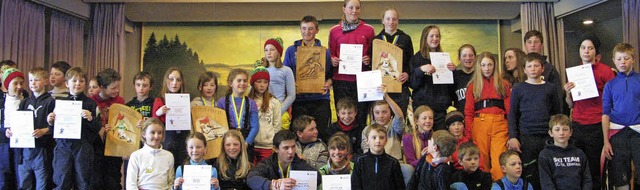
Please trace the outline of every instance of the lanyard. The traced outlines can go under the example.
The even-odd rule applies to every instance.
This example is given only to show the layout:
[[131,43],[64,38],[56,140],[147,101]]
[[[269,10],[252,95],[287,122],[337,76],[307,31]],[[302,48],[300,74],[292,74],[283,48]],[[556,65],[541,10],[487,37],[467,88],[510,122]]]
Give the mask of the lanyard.
[[[397,40],[399,35],[396,35],[393,40],[392,44],[397,45],[396,42],[397,44]],[[383,39],[388,42],[387,38],[386,40],[386,35],[382,35]]]
[[242,108],[244,108],[245,102],[245,98],[242,98],[241,108],[239,114],[236,107],[235,99],[232,93],[231,97],[233,102],[234,115],[235,114],[237,125],[237,129],[241,129],[241,124],[242,112],[243,112]]
[[285,175],[280,163],[281,162],[278,162],[279,170],[280,168],[280,173],[282,178],[289,178],[290,170],[291,166],[291,162],[287,168],[287,175]]
[[[204,106],[207,106],[206,102],[204,97],[201,97],[201,101],[202,101]],[[215,103],[212,97],[211,105],[214,107],[215,107]]]

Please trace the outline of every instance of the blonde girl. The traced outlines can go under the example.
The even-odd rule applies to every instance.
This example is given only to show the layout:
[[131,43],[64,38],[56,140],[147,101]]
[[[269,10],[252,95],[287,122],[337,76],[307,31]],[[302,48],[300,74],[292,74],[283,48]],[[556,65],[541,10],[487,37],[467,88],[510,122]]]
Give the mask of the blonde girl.
[[242,134],[248,144],[247,150],[249,153],[249,159],[253,161],[254,155],[254,145],[255,139],[259,131],[259,123],[258,108],[254,100],[245,96],[249,84],[247,71],[240,69],[232,69],[229,74],[227,80],[229,87],[225,97],[221,98],[217,101],[217,107],[226,111],[227,118],[229,129],[239,130]]
[[511,88],[508,82],[503,79],[502,70],[495,60],[494,56],[488,52],[483,52],[477,56],[475,67],[475,71],[466,93],[465,120],[465,136],[470,137],[477,144],[480,151],[480,157],[489,159],[484,159],[480,166],[486,169],[490,169],[493,179],[498,181],[503,175],[500,167],[499,158],[500,154],[506,150],[506,144],[508,137],[508,130],[506,116],[509,112]]
[[266,67],[270,75],[269,86],[272,88],[269,88],[269,92],[275,96],[282,104],[281,109],[281,114],[285,114],[289,109],[294,101],[296,96],[295,79],[291,68],[284,66],[281,58],[283,54],[282,39],[278,37],[276,38],[272,38],[265,41],[264,47],[264,67]]
[[222,189],[250,190],[246,182],[246,178],[249,171],[253,166],[252,165],[248,158],[246,143],[241,133],[236,130],[230,130],[222,137],[223,145],[219,157],[214,160],[213,166],[218,169],[219,182]]
[[428,141],[431,137],[433,132],[433,110],[427,106],[419,106],[416,110],[413,118],[416,122],[416,126],[412,129],[411,133],[405,134],[402,139],[404,151],[406,162],[414,167],[417,165],[421,157],[425,154],[427,149]]
[[[183,174],[184,165],[209,165],[204,158],[207,151],[207,143],[206,138],[201,132],[195,132],[190,134],[186,141],[187,146],[186,148],[189,155],[189,159],[184,161],[182,165],[177,167],[174,184],[174,190],[181,190],[182,184],[184,183]],[[211,185],[211,190],[216,190],[220,189],[218,179],[218,174],[216,168],[212,166],[210,183]]]
[[[172,93],[186,93],[184,89],[184,76],[182,72],[176,67],[170,67],[165,73],[162,87],[158,96],[155,100],[153,105],[152,112],[152,116],[159,119],[165,125],[166,112],[171,109],[165,105],[165,94]],[[174,157],[174,163],[179,163],[186,159],[187,153],[184,147],[186,147],[185,141],[187,136],[189,135],[190,130],[178,130],[174,131],[167,131],[165,134],[166,138],[163,144],[163,148],[172,153]]]
[[211,106],[215,107],[215,96],[217,92],[218,78],[213,72],[207,71],[200,75],[197,85],[197,87],[200,92],[201,96],[199,97],[195,97],[191,102],[191,106]]
[[163,124],[158,118],[148,118],[143,124],[142,133],[142,138],[144,145],[142,148],[132,153],[128,163],[126,185],[126,189],[170,189],[174,180],[174,159],[172,153],[163,149],[162,143],[164,139],[165,129]]
[[255,101],[259,109],[259,124],[260,128],[255,140],[255,145],[256,157],[254,160],[254,164],[259,162],[264,159],[269,157],[273,151],[272,139],[277,132],[281,130],[282,120],[280,113],[281,103],[269,92],[270,74],[264,67],[259,66],[254,69],[250,82],[252,86],[248,96]]

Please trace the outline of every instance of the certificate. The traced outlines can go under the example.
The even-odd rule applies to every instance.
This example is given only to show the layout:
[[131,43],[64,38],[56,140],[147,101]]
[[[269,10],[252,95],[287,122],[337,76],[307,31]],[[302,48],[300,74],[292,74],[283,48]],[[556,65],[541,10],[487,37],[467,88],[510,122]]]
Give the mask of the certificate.
[[293,190],[316,190],[317,188],[317,178],[318,172],[316,171],[301,171],[291,170],[290,173],[290,178],[292,178],[296,180],[296,184],[293,188]]
[[212,165],[184,165],[183,177],[183,181],[182,190],[211,190],[211,182]]
[[445,52],[429,52],[430,56],[431,64],[435,67],[435,71],[432,75],[433,79],[433,84],[452,84],[454,83],[453,76],[453,72],[448,69],[447,66],[448,63],[451,63],[451,61],[449,53]]
[[11,124],[9,125],[13,126],[11,129],[12,135],[10,139],[10,148],[35,148],[35,138],[33,137],[34,127],[34,111],[15,111],[13,112],[9,112],[7,119]]
[[374,70],[372,71],[361,72],[356,75],[358,102],[376,101],[384,99],[384,94],[377,89],[382,86],[382,75],[380,70]]
[[191,116],[190,95],[188,94],[165,94],[165,104],[169,109],[166,115],[166,130],[170,131],[177,130],[191,130]]
[[351,188],[351,175],[345,174],[347,175],[323,175],[322,178],[322,186],[323,190],[350,190]]
[[[56,105],[54,110],[55,116],[53,137],[63,139],[81,139],[82,121],[82,117],[80,116],[82,111],[82,101],[62,100],[56,100]],[[97,117],[93,119],[98,119]]]
[[591,64],[583,64],[575,67],[567,68],[566,71],[568,82],[573,82],[576,86],[571,90],[571,94],[574,101],[577,101],[590,98],[597,97],[599,96],[599,92],[598,92]]
[[339,63],[339,74],[354,75],[362,71],[362,64],[363,44],[340,44],[340,57],[341,61]]

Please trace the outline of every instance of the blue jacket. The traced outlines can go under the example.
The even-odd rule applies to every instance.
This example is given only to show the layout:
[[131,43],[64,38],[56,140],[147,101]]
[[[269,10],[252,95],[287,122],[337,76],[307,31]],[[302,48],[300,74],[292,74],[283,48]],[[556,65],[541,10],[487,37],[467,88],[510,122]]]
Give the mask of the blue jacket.
[[640,99],[637,97],[640,97],[640,75],[632,70],[628,75],[621,72],[613,79],[608,82],[605,86],[602,97],[603,107],[603,115],[607,115],[610,117],[610,121],[614,123],[626,126],[640,124]]
[[[176,178],[183,177],[183,165],[179,165],[177,169],[175,175]],[[189,164],[192,165],[208,165],[205,160],[203,160],[200,162],[196,162],[190,159],[189,160]],[[211,178],[218,178],[217,173],[217,169],[214,167],[212,167],[211,170]],[[217,188],[217,189],[212,186],[211,185],[211,190],[218,190],[221,188]],[[180,187],[175,190],[180,190],[183,188],[181,187]]]
[[[297,48],[302,45],[302,40],[296,40],[294,44],[288,47],[285,53],[283,64],[286,66],[290,67],[293,72],[295,78],[296,74],[296,56]],[[330,100],[330,93],[323,94],[319,94],[313,93],[315,94],[297,94],[294,102],[300,102],[318,100]],[[329,49],[327,49],[326,54],[325,78],[325,80],[332,78],[333,72],[333,68],[331,64],[331,57]],[[316,38],[314,46],[322,46],[321,41]]]
[[[512,184],[507,178],[507,176],[502,177],[504,178],[498,179],[502,181],[505,187],[504,190],[519,190],[523,189],[524,183],[528,183],[529,182],[525,182],[523,179],[519,178],[517,183],[516,184]],[[491,190],[503,190],[497,183],[493,183]],[[527,190],[533,190],[533,187],[530,185],[532,184],[528,184]]]

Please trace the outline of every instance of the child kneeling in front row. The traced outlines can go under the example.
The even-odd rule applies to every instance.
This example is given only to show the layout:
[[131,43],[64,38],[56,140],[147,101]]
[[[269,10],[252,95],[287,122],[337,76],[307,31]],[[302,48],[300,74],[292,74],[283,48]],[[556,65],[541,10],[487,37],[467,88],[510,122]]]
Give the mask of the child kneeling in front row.
[[522,171],[522,163],[520,158],[516,152],[512,150],[508,150],[500,154],[499,159],[500,167],[503,173],[504,173],[504,177],[494,182],[492,186],[491,190],[519,190],[523,189],[530,190],[534,190],[530,183],[520,178]]
[[457,151],[459,158],[459,162],[463,169],[461,170],[457,170],[453,173],[452,180],[453,184],[451,186],[451,190],[487,190],[491,189],[492,182],[492,178],[490,173],[483,171],[479,169],[480,155],[478,147],[472,142],[465,142],[459,146]]
[[170,189],[174,181],[174,159],[173,154],[166,150],[162,149],[162,143],[164,139],[165,127],[159,119],[155,118],[149,118],[143,123],[142,138],[144,142],[144,147],[132,153],[128,165],[127,170],[126,189]]
[[[455,150],[457,145],[457,139],[446,130],[435,131],[430,140],[428,140],[428,146],[426,151],[423,155],[418,163],[415,171],[410,180],[407,188],[408,190],[421,189],[435,189],[442,190],[449,189],[451,182],[451,178],[453,171],[453,167],[451,166],[449,158]],[[433,159],[429,163],[426,158],[429,154]]]

